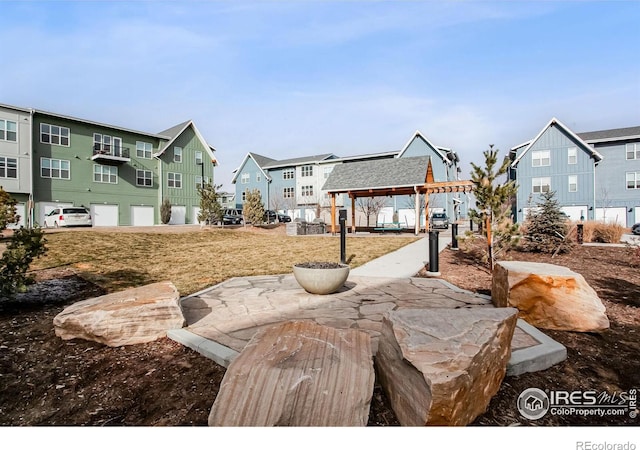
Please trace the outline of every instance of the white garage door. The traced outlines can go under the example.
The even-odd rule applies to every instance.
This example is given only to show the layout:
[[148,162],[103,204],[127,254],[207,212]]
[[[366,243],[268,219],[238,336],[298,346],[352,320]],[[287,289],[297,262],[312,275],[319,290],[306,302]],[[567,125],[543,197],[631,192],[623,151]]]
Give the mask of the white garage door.
[[119,212],[118,205],[105,205],[95,204],[91,206],[91,215],[93,222],[93,226],[118,226],[118,214]]
[[561,207],[561,211],[568,215],[569,219],[573,221],[579,221],[582,216],[585,221],[587,218],[588,206],[565,206]]
[[635,214],[634,212],[635,217],[634,224],[636,223],[640,223],[640,206],[636,207],[635,208]]
[[193,212],[192,219],[191,223],[195,224],[199,224],[198,217],[198,215],[200,211],[200,207],[193,207]]
[[75,206],[71,203],[62,203],[42,202],[38,202],[38,208],[39,212],[38,223],[41,227],[44,227],[44,217],[48,214],[54,209],[58,207],[70,207]]
[[153,206],[132,206],[131,209],[132,226],[154,226],[155,217],[155,212]]
[[622,226],[626,226],[626,207],[616,208],[596,208],[596,220],[605,222],[606,223],[616,223]]
[[176,225],[185,224],[186,218],[186,206],[171,206],[171,218],[169,224],[172,225]]
[[19,221],[17,223],[13,224],[9,224],[8,223],[7,228],[12,229],[16,229],[22,227],[20,226],[25,226],[26,220],[26,204],[24,203],[17,203],[15,207],[16,207],[16,213],[19,217]]

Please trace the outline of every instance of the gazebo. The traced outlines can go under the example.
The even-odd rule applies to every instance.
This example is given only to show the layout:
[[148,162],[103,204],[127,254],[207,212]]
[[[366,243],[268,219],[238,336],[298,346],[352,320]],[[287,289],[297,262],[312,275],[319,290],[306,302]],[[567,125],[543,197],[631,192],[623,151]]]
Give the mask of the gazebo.
[[337,165],[332,171],[322,189],[327,192],[331,200],[331,232],[336,234],[336,194],[347,194],[351,200],[352,228],[352,233],[355,233],[355,207],[356,199],[360,197],[376,197],[410,195],[415,195],[415,235],[420,233],[420,195],[425,195],[425,229],[429,230],[429,195],[436,193],[463,193],[472,192],[473,184],[471,180],[435,181],[430,157],[406,157],[401,158],[374,160],[348,163]]

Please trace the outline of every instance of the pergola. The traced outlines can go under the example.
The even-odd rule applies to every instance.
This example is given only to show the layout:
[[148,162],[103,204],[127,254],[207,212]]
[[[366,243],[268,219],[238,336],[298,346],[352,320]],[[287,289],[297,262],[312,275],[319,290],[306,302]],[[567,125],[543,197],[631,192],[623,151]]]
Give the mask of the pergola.
[[[331,233],[336,234],[336,194],[347,194],[351,200],[352,226],[352,233],[355,233],[355,207],[356,199],[362,197],[373,197],[415,195],[415,234],[418,235],[420,231],[420,195],[425,195],[425,229],[429,230],[429,195],[439,193],[467,193],[473,191],[473,183],[469,180],[443,181],[438,182],[434,181],[433,169],[430,156],[421,182],[409,184],[405,183],[394,185],[381,186],[372,176],[367,184],[379,187],[366,187],[362,186],[349,188],[331,187],[330,178],[325,184],[330,186],[326,189],[331,201]],[[364,169],[364,167],[353,167],[353,173],[362,178],[368,175],[357,172],[358,169]],[[407,160],[412,159],[416,162],[423,162],[426,158],[404,158]],[[349,167],[344,167],[342,175],[349,176]],[[389,164],[388,160],[375,161],[378,165]],[[343,166],[350,166],[349,162]],[[344,183],[348,186],[348,182]]]

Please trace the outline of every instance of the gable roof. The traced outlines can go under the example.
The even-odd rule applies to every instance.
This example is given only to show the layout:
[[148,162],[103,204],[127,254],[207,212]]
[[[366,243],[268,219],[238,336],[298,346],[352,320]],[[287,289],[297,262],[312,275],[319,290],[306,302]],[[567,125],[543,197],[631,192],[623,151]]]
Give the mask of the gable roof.
[[192,127],[196,136],[211,157],[211,162],[217,163],[214,153],[215,149],[208,144],[191,119],[167,129],[160,133],[163,135],[169,137],[169,141],[153,156],[161,156],[188,127]]
[[280,160],[273,160],[262,167],[267,168],[275,168],[292,166],[304,164],[315,163],[323,161],[330,159],[337,158],[334,154],[330,153],[316,155]]
[[640,126],[636,126],[634,127],[630,127],[613,129],[596,131],[579,133],[576,134],[586,142],[591,143],[595,143],[640,138]]
[[538,134],[534,139],[511,149],[512,151],[524,147],[524,149],[511,164],[511,168],[515,168],[519,162],[529,150],[540,138],[547,130],[553,126],[557,126],[559,128],[576,141],[591,157],[597,161],[602,160],[602,155],[599,153],[560,121],[554,117],[547,124]]
[[428,146],[434,149],[436,153],[442,160],[446,162],[450,161],[446,156],[447,152],[451,152],[451,150],[443,147],[436,146],[430,141],[418,130],[416,131],[407,142],[397,156],[397,158],[401,158],[403,154],[407,151],[411,144],[416,138],[420,138],[426,142]]
[[427,156],[413,157],[357,161],[336,165],[321,190],[336,192],[344,192],[366,188],[375,189],[399,187],[408,187],[425,184],[426,170],[430,159],[428,155]]
[[234,175],[231,180],[231,184],[235,184],[238,176],[241,172],[241,168],[245,165],[248,159],[252,159],[256,164],[265,178],[270,182],[271,178],[264,169],[263,167],[271,162],[276,161],[272,159],[255,153],[250,152],[246,154],[238,168],[233,171]]

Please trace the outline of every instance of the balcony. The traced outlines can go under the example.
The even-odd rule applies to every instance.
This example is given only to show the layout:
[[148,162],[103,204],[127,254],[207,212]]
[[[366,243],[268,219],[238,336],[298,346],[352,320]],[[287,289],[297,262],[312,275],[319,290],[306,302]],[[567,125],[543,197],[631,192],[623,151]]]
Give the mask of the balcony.
[[107,164],[116,165],[130,162],[130,149],[125,147],[115,146],[96,143],[93,147],[93,155],[91,159],[102,164]]

